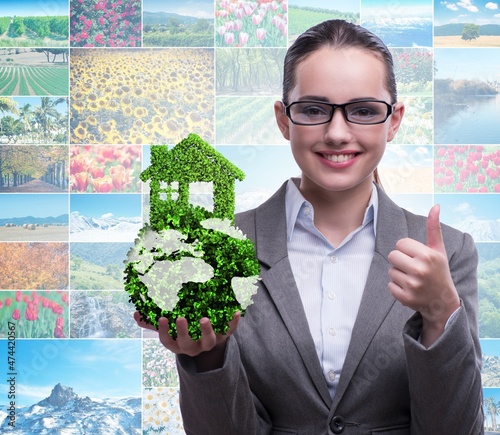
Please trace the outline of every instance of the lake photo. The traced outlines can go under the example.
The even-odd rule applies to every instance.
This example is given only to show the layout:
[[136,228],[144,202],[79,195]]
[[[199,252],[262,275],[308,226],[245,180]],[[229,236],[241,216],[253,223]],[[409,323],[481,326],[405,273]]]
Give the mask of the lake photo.
[[500,130],[500,71],[500,49],[495,48],[449,49],[438,49],[434,49],[435,67],[434,92],[434,143],[439,144],[499,144]]
[[498,122],[500,118],[500,95],[491,95],[489,96],[471,96],[467,98],[467,103],[457,103],[453,105],[448,105],[442,110],[435,110],[435,144],[496,144],[500,142],[500,123]]

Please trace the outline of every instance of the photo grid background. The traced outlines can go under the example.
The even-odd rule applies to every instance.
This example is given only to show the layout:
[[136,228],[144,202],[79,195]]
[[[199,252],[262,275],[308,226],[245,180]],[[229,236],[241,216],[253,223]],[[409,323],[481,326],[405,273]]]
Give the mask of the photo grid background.
[[[0,353],[4,371],[8,373],[9,325],[15,324],[15,356],[16,430],[1,422],[0,431],[19,433],[37,424],[79,430],[83,421],[89,422],[85,433],[184,433],[178,406],[178,383],[174,356],[161,346],[154,332],[139,330],[132,318],[134,310],[123,287],[123,262],[140,228],[149,220],[149,186],[138,177],[150,164],[150,145],[173,145],[194,132],[246,173],[245,180],[236,184],[236,212],[251,209],[266,200],[285,180],[300,173],[274,121],[273,102],[280,99],[283,59],[287,47],[303,30],[326,19],[341,18],[365,26],[380,36],[393,52],[399,97],[407,106],[402,128],[388,147],[379,169],[384,190],[400,205],[418,214],[426,214],[434,202],[442,205],[441,221],[473,235],[479,254],[479,298],[486,428],[494,431],[500,402],[500,122],[500,10],[497,2],[477,1],[458,2],[354,0],[188,1],[146,0],[20,0],[0,5]],[[8,414],[9,384],[0,385],[0,420]],[[51,416],[33,412],[32,405],[45,409],[49,400]],[[100,425],[108,414],[107,429]]]

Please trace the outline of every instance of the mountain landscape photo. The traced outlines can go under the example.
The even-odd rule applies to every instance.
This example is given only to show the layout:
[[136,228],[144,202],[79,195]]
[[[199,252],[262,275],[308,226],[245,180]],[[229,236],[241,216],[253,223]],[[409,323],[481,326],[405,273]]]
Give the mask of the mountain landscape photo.
[[71,241],[94,242],[100,241],[113,242],[124,242],[133,241],[136,237],[139,230],[142,226],[142,216],[132,217],[116,217],[105,215],[99,218],[87,216],[76,211],[71,213],[70,218],[70,235]]
[[[0,425],[0,433],[8,433],[14,435],[23,435],[36,433],[41,435],[58,434],[87,435],[94,434],[98,435],[141,434],[141,397],[98,399],[92,399],[87,396],[83,398],[74,392],[72,388],[58,383],[52,390],[50,396],[32,405],[16,409],[15,427],[8,426],[9,418],[4,418]],[[5,409],[1,409],[1,416],[6,416]]]
[[459,230],[470,234],[476,242],[488,242],[500,240],[500,220],[479,219],[475,217],[469,217],[454,225],[453,226]]

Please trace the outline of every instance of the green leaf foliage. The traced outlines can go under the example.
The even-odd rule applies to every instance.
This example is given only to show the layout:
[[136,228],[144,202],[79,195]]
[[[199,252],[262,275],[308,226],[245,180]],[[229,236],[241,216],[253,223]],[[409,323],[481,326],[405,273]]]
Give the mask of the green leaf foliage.
[[[232,277],[256,277],[260,272],[252,241],[243,236],[239,238],[220,231],[203,227],[202,222],[210,218],[227,219],[234,223],[234,179],[243,179],[244,173],[196,135],[192,134],[169,151],[166,146],[152,146],[151,151],[151,166],[140,175],[143,181],[150,180],[150,225],[145,225],[140,232],[134,248],[129,253],[129,260],[125,262],[125,289],[145,321],[157,327],[159,317],[169,318],[171,337],[177,337],[175,323],[177,318],[185,317],[188,322],[190,335],[195,340],[201,337],[199,321],[202,317],[209,317],[215,333],[225,333],[234,314],[239,311],[243,315],[245,310],[238,301],[231,286]],[[183,258],[193,256],[193,251],[199,253],[203,261],[213,269],[213,277],[203,282],[184,282],[177,294],[177,303],[171,311],[162,310],[148,293],[148,289],[141,279],[156,263],[166,261],[175,262]],[[189,203],[189,183],[198,181],[213,182],[214,190],[214,212]],[[153,231],[159,234],[165,230],[175,230],[183,235],[182,245],[190,248],[171,252],[157,244],[151,246],[147,242],[147,233]],[[165,285],[164,277],[153,274],[147,277],[161,285]],[[139,266],[141,256],[147,260],[147,269],[143,270],[144,264]],[[173,183],[178,183],[178,189],[171,188]],[[161,189],[162,183],[167,183],[169,187]],[[166,199],[161,199],[160,193],[166,194]],[[174,190],[179,195],[174,199]]]

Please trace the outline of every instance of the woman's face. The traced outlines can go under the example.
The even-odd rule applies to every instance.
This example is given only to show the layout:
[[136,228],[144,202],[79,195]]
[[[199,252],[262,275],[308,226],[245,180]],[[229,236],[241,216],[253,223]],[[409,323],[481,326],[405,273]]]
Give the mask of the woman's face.
[[[371,189],[372,175],[383,155],[387,141],[391,141],[397,132],[404,110],[403,103],[397,103],[392,114],[384,123],[373,125],[354,124],[346,121],[341,109],[336,109],[331,122],[327,124],[308,126],[293,124],[285,114],[282,102],[275,102],[275,112],[278,125],[284,137],[290,142],[293,155],[302,172],[301,189],[303,193],[314,192],[318,189],[330,192],[342,192],[363,189]],[[383,62],[369,51],[355,48],[334,49],[330,47],[324,47],[311,54],[296,66],[296,84],[288,96],[289,103],[304,100],[313,100],[336,104],[341,104],[360,99],[376,99],[391,103],[390,95],[385,86],[386,71]]]

